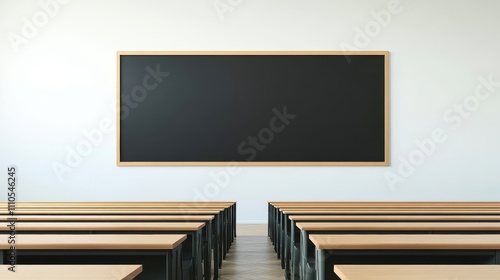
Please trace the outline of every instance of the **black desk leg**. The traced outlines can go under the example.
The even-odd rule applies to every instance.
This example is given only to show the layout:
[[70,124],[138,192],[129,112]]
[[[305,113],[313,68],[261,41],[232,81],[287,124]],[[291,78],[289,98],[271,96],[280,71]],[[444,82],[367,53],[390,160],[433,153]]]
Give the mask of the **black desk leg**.
[[341,280],[334,272],[334,264],[332,256],[330,252],[329,251],[316,248],[316,253],[315,260],[316,276],[316,280]]
[[[212,250],[212,241],[211,243],[212,235],[212,221],[208,221],[206,224],[204,231],[204,243],[205,249],[203,253],[204,255],[204,273],[205,277],[203,278],[206,280],[210,280],[211,278],[211,272]],[[215,280],[215,276],[214,274],[214,278]]]
[[267,212],[268,216],[268,236],[272,241],[271,234],[271,206],[269,202],[268,205],[268,214]]
[[296,236],[295,231],[295,223],[294,221],[290,221],[291,225],[291,234],[290,232],[291,237],[291,241],[289,245],[290,247],[290,252],[289,271],[291,280],[298,279],[298,270],[299,272],[298,264],[300,261],[300,259],[295,259],[295,253],[294,255],[295,245],[295,240],[299,238]]
[[299,279],[305,279],[308,256],[308,248],[307,248],[309,240],[309,236],[307,232],[303,230],[301,230],[300,237],[300,267],[301,267],[300,271],[300,275]]
[[213,226],[212,231],[210,235],[210,237],[213,242],[212,241],[213,253],[213,261],[214,265],[213,268],[214,280],[218,279],[219,261],[219,247],[217,238],[218,221],[217,216],[216,216],[213,221]]
[[222,240],[223,246],[222,259],[225,260],[226,258],[227,253],[228,249],[227,244],[227,214],[224,210],[221,214],[222,214]]
[[284,263],[284,241],[286,237],[285,234],[284,223],[285,225],[284,219],[285,221],[285,213],[284,215],[281,211],[280,216],[280,233],[279,248],[279,252],[281,260],[281,268],[283,269],[285,268]]
[[284,235],[282,247],[282,269],[283,267],[287,273],[289,270],[290,252],[289,248],[290,246],[289,242],[286,242],[287,238],[290,236],[289,231],[289,226],[288,215],[284,215],[284,222],[283,220],[284,226]]
[[199,230],[192,236],[193,240],[193,250],[194,248],[193,257],[194,262],[193,266],[195,270],[195,276],[197,280],[202,280],[203,276],[202,263],[201,257],[202,259],[202,253],[201,234],[201,230]]
[[166,256],[166,280],[173,279],[178,280],[182,280],[182,273],[181,262],[182,264],[181,255],[181,251],[182,245],[181,245],[171,250],[167,251]]
[[233,213],[233,217],[234,221],[233,220],[234,230],[234,238],[238,237],[237,236],[237,231],[236,233],[237,227],[237,210],[236,210],[237,205],[238,204],[234,203]]
[[278,211],[277,222],[277,231],[276,236],[277,238],[275,242],[276,242],[276,245],[277,259],[280,259],[280,250],[281,232],[281,215]]
[[278,252],[278,247],[279,229],[279,210],[277,209],[275,209],[275,222],[274,220],[275,225],[274,242],[275,250],[277,254]]
[[219,249],[218,256],[218,265],[220,269],[222,265],[223,248],[222,231],[223,226],[222,223],[223,223],[222,216],[220,213],[218,216],[218,224],[216,237],[218,244],[218,251]]

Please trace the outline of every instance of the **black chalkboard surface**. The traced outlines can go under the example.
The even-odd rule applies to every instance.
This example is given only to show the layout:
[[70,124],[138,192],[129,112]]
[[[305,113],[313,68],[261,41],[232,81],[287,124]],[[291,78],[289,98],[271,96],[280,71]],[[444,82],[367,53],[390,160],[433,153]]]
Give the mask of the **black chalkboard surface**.
[[117,165],[223,165],[233,161],[245,165],[388,165],[388,52],[196,52],[118,52],[118,106]]

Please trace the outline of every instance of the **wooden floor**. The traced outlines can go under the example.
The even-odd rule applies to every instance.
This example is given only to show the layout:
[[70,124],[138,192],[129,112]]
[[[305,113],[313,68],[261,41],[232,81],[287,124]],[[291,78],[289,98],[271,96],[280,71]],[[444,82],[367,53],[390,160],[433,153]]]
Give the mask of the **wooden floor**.
[[280,262],[277,258],[272,245],[267,235],[267,225],[243,225],[237,224],[237,236],[226,258],[223,263],[219,280],[248,280],[252,279],[267,280],[284,280],[284,270],[281,269]]

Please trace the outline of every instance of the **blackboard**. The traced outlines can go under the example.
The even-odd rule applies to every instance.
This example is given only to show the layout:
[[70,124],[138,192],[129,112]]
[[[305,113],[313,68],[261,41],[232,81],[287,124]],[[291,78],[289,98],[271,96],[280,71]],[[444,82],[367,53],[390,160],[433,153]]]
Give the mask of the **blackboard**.
[[135,52],[117,52],[118,91],[117,134],[117,165],[223,165],[233,161],[245,165],[388,165],[388,72],[388,52]]

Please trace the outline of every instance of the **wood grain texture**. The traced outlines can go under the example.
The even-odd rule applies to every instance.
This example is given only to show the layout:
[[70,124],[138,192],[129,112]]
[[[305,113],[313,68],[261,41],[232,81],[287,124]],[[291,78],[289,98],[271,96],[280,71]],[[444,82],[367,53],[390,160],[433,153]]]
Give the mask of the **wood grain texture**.
[[89,231],[198,231],[204,227],[205,223],[190,223],[158,222],[154,223],[148,222],[141,222],[137,223],[131,222],[87,222],[85,223],[71,222],[19,222],[16,225],[16,230],[21,231]]
[[500,279],[500,266],[496,265],[336,265],[334,268],[335,273],[343,280],[423,280],[488,280]]
[[224,280],[263,280],[284,280],[284,273],[280,266],[280,260],[276,259],[274,250],[267,237],[267,225],[238,225],[238,235],[227,256],[223,263],[220,273],[219,279]]
[[343,206],[362,207],[360,206],[381,207],[409,207],[413,208],[418,207],[428,208],[429,207],[450,207],[454,208],[461,207],[500,207],[500,202],[496,201],[271,201],[270,204],[278,208],[282,207],[318,205]]
[[[47,215],[63,214],[70,215],[149,215],[155,214],[162,215],[174,214],[187,215],[216,215],[222,212],[218,210],[195,210],[191,209],[183,210],[185,209],[153,210],[144,210],[140,209],[136,210],[124,210],[104,209],[100,210],[90,209],[38,209],[35,210],[31,209],[26,210],[22,209],[16,209],[15,214],[18,215],[40,215],[38,214]],[[8,215],[8,210],[1,210],[0,215]]]
[[26,221],[42,222],[49,221],[78,221],[82,222],[87,221],[133,221],[137,222],[158,221],[183,221],[187,222],[200,221],[210,221],[214,219],[214,215],[143,215],[24,215],[16,216],[0,215],[0,221],[5,221],[14,218],[19,222]]
[[[161,235],[153,235],[139,234],[135,235],[127,234],[102,234],[82,235],[74,234],[70,235],[32,234],[16,235],[16,249],[20,250],[25,249],[41,249],[54,250],[58,249],[79,250],[116,250],[126,249],[135,250],[170,250],[176,247],[184,241],[187,237],[181,234]],[[6,234],[0,234],[0,249],[9,249],[11,245],[7,243],[8,237]]]
[[394,231],[398,230],[403,231],[415,231],[419,230],[424,231],[500,231],[500,223],[492,222],[483,222],[479,223],[475,222],[460,222],[462,223],[454,222],[445,223],[437,222],[389,222],[353,222],[347,223],[337,222],[315,223],[300,222],[295,224],[299,229],[307,231],[355,231],[357,230],[362,231],[384,231],[382,230]]
[[219,278],[221,280],[278,280],[284,280],[284,273],[280,266],[280,261],[276,259],[273,249],[266,236],[240,236],[236,239],[223,263]]
[[313,215],[289,215],[290,220],[297,222],[306,221],[329,221],[327,222],[336,221],[408,221],[480,221],[500,221],[500,215],[321,215],[317,216]]
[[496,250],[500,249],[500,235],[494,234],[456,234],[452,235],[428,234],[385,234],[381,235],[373,234],[346,234],[342,235],[328,234],[312,234],[308,237],[314,244],[316,248],[328,250],[348,250],[361,249],[370,250],[374,249],[381,250],[406,250],[415,250],[464,250],[475,249]]
[[[236,202],[186,202],[182,202],[168,201],[164,202],[158,201],[153,201],[151,202],[16,202],[16,208],[63,208],[67,207],[74,208],[114,208],[133,208],[159,208],[166,207],[164,208],[178,207],[182,208],[186,207],[201,208],[227,208],[236,204]],[[6,202],[0,202],[0,208],[8,208],[8,203]]]
[[390,53],[387,51],[117,51],[117,55],[347,55],[345,56],[354,55],[387,55]]
[[0,279],[11,280],[85,280],[91,279],[94,280],[108,280],[112,279],[117,280],[131,280],[133,279],[142,272],[142,265],[16,265],[16,272],[12,272],[8,270],[9,265],[0,265]]
[[443,210],[429,209],[380,209],[362,208],[357,209],[327,209],[323,210],[297,209],[290,209],[282,210],[283,214],[294,215],[311,215],[326,214],[337,215],[342,214],[379,215],[403,215],[407,214],[422,215],[463,215],[467,214],[474,215],[486,215],[493,214],[497,215],[500,214],[500,208],[490,209],[447,209]]

